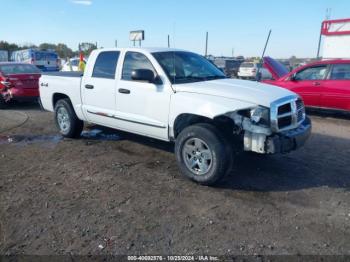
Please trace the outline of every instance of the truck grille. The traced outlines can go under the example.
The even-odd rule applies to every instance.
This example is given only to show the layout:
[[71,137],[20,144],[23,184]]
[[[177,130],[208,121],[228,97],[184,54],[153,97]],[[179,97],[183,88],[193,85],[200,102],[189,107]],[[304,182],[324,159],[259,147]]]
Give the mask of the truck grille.
[[295,128],[301,124],[305,119],[305,108],[303,102],[300,98],[294,96],[290,96],[276,101],[271,104],[271,127],[274,132],[278,132]]

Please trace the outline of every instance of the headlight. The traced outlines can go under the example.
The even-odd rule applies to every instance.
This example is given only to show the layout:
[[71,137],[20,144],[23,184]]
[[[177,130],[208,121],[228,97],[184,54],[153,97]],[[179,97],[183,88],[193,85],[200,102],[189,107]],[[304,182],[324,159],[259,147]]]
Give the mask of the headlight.
[[259,124],[268,126],[269,125],[270,117],[270,110],[267,108],[260,106],[257,107],[250,110],[250,117],[251,121],[255,124]]

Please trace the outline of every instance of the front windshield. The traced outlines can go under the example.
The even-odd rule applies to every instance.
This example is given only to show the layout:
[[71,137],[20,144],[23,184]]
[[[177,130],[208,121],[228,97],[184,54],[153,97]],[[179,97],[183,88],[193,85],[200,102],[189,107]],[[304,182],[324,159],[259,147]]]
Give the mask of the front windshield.
[[226,78],[223,72],[218,69],[218,68],[203,57],[194,53],[187,52],[183,51],[171,51],[167,52],[157,52],[152,54],[161,66],[167,75],[172,84],[179,84],[220,79]]

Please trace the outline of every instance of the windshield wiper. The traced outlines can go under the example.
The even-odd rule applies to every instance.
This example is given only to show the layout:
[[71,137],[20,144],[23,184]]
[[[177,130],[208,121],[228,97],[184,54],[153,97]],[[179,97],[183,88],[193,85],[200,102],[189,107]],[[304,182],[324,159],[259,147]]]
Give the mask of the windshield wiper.
[[177,83],[180,82],[194,82],[207,81],[219,79],[224,79],[228,77],[224,76],[220,76],[216,75],[217,76],[208,76],[204,77],[194,76],[188,75],[190,76],[182,77],[175,78],[175,80]]
[[204,81],[207,79],[203,77],[190,76],[186,76],[188,77],[179,77],[175,78],[175,81]]

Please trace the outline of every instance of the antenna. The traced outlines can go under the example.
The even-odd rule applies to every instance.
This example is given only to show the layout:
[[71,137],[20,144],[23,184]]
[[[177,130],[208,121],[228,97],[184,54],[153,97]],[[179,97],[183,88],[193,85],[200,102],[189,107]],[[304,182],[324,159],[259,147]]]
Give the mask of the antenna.
[[327,8],[326,11],[326,17],[325,15],[326,20],[330,20],[332,11],[332,8]]
[[206,32],[206,39],[205,52],[205,57],[207,57],[208,53],[208,32]]
[[[269,32],[265,45],[260,61],[260,64],[262,64],[264,56],[265,56],[265,54],[267,47],[272,31],[270,28]],[[258,69],[256,75],[256,81],[260,81],[260,65],[258,65]]]

